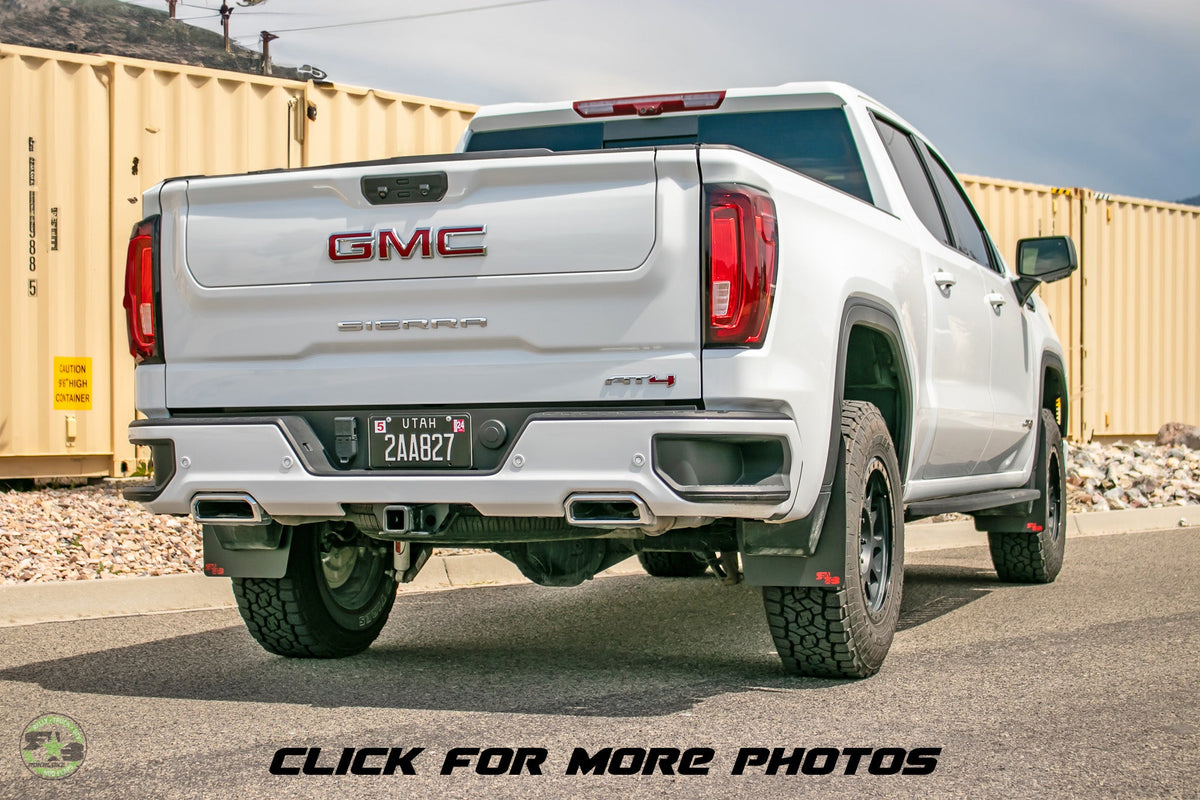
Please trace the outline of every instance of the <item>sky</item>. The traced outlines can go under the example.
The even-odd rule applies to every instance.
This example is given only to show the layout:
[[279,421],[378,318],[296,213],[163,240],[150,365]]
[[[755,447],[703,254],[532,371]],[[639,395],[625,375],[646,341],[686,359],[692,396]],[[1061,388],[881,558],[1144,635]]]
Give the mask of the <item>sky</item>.
[[[264,0],[245,8],[232,1],[231,34],[246,47],[258,50],[260,30],[280,35],[271,45],[272,61],[290,66],[315,65],[335,82],[475,104],[582,99],[665,92],[773,85],[800,80],[835,80],[849,83],[890,107],[931,140],[957,172],[1170,201],[1200,195],[1200,0],[448,0]],[[181,0],[177,15],[189,23],[219,31],[219,0]],[[166,9],[166,0],[126,0],[142,6]]]

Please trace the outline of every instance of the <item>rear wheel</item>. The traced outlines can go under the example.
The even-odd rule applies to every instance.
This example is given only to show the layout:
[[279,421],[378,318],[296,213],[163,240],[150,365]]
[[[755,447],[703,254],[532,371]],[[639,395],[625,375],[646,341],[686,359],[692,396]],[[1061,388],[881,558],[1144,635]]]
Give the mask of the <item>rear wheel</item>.
[[385,543],[372,540],[347,523],[326,522],[293,528],[293,541],[286,573],[281,579],[233,578],[233,587],[239,610],[251,635],[269,652],[290,657],[336,658],[351,655],[367,648],[383,629],[394,601],[397,585],[392,567],[391,548]]
[[[845,561],[840,585],[828,587],[764,587],[763,594],[769,629],[786,670],[815,677],[862,678],[877,673],[892,643],[901,605],[903,570],[903,520],[899,466],[886,424],[876,406],[862,401],[844,401],[842,413],[843,450],[831,503],[843,503],[844,515],[831,511],[822,536],[846,536]],[[837,530],[834,521],[844,520],[844,530]]]
[[[988,538],[993,563],[1001,581],[1020,583],[1049,583],[1055,580],[1063,565],[1066,533],[1066,489],[1062,437],[1053,413],[1042,409],[1040,422],[1038,454],[1035,464],[1034,487],[1042,493],[1028,517],[1001,518],[1011,530],[989,531]],[[992,523],[992,527],[1006,527],[1002,524]]]
[[708,564],[707,559],[697,552],[640,551],[637,555],[638,561],[648,574],[655,577],[665,577],[688,578],[699,577],[705,574]]

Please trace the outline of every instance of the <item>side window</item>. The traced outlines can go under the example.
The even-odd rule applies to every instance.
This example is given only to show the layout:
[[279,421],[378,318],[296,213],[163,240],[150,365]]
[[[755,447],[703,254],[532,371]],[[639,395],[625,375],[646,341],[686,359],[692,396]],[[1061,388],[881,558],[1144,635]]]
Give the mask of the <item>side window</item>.
[[906,194],[921,221],[933,236],[948,246],[952,246],[943,217],[923,166],[910,138],[906,132],[875,116],[874,122],[888,152]]
[[963,193],[947,167],[922,144],[921,149],[927,161],[937,191],[947,215],[953,234],[956,248],[975,261],[990,269],[994,269],[982,227]]

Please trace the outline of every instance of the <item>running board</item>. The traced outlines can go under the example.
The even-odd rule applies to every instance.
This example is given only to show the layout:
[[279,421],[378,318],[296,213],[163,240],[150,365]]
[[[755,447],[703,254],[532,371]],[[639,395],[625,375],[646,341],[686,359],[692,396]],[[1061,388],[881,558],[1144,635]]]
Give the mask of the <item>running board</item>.
[[908,504],[905,508],[905,517],[908,521],[946,513],[966,513],[1007,506],[1015,504],[1036,501],[1042,495],[1036,488],[994,491],[925,500]]

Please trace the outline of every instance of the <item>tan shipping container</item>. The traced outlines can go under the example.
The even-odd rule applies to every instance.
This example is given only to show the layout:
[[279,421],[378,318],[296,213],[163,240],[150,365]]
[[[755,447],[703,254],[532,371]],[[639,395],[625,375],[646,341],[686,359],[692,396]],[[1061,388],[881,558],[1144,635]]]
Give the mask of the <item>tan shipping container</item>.
[[1085,192],[1080,199],[1083,215],[1082,249],[1084,265],[1083,326],[1086,427],[1086,437],[1152,438],[1162,424],[1173,420],[1200,425],[1200,267],[1200,208]]
[[1070,279],[1040,288],[1069,358],[1068,377],[1072,411],[1069,433],[1075,439],[1151,439],[1163,423],[1175,420],[1200,425],[1200,330],[1196,309],[1200,309],[1200,208],[1155,201],[1103,195],[1087,189],[1064,189],[962,175],[965,188],[1006,259],[1013,259],[1017,239],[1042,235],[1071,234],[1079,252],[1080,268]]
[[125,253],[131,227],[141,218],[141,193],[161,180],[176,175],[230,173],[452,151],[475,110],[473,106],[372,90],[309,83],[108,56],[85,56],[0,44],[0,93],[12,111],[0,125],[0,277],[5,287],[5,320],[0,323],[0,478],[125,474],[135,470],[137,455],[127,439],[127,425],[134,415],[133,362],[128,352],[122,303]]
[[4,286],[4,318],[0,325],[0,478],[109,473],[114,446],[111,395],[110,301],[108,253],[111,235],[108,208],[110,134],[107,67],[100,59],[57,60],[33,52],[20,57],[0,49],[0,91],[11,111],[0,128],[0,278]]
[[316,166],[355,160],[375,159],[453,151],[477,107],[451,104],[369,90],[340,87],[336,88],[306,84],[306,107],[316,110],[317,120],[308,129],[304,152],[304,166]]

